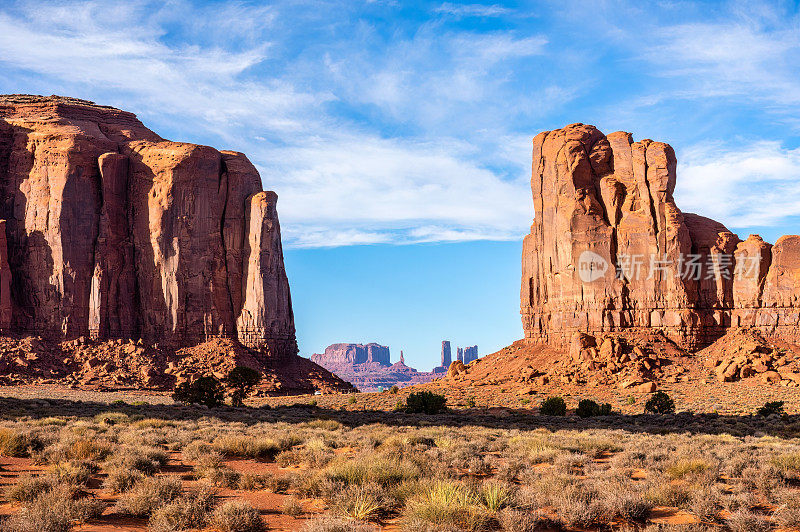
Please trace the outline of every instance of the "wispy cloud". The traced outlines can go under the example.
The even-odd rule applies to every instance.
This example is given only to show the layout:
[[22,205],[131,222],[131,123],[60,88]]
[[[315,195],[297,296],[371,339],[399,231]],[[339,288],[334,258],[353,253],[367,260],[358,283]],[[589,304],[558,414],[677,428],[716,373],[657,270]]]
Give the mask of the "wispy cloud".
[[732,228],[779,225],[800,214],[800,149],[785,149],[777,142],[760,141],[743,148],[707,144],[695,146],[680,153],[676,201],[683,211],[699,213],[717,219]]
[[444,3],[433,11],[440,13],[451,15],[458,17],[497,17],[507,15],[513,13],[513,10],[498,4],[487,5],[479,4],[462,4]]

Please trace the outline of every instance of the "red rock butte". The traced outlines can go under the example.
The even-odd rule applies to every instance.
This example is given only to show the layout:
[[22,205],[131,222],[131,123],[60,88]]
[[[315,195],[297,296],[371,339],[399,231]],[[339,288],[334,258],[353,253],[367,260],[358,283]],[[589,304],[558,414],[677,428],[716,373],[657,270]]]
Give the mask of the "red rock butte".
[[[685,348],[693,350],[711,343],[732,328],[747,327],[794,342],[800,341],[800,236],[783,236],[772,246],[753,234],[744,242],[719,222],[694,214],[680,212],[673,199],[676,177],[676,157],[670,145],[649,140],[634,142],[631,133],[617,132],[606,136],[592,125],[574,124],[558,130],[540,133],[533,140],[531,184],[535,214],[530,234],[524,238],[522,260],[521,312],[525,338],[566,348],[577,333],[595,334],[635,329],[658,329]],[[587,278],[581,270],[588,251],[598,266]],[[681,276],[692,255],[698,271]],[[631,257],[644,257],[633,269]],[[618,276],[616,265],[628,263]]]
[[199,145],[164,140],[127,112],[75,99],[52,96],[0,95],[0,229],[0,329],[4,332],[24,332],[58,337],[141,338],[148,342],[185,345],[215,337],[238,338],[245,346],[267,350],[271,356],[296,355],[297,349],[289,287],[284,268],[275,192],[263,191],[259,174],[244,154]]

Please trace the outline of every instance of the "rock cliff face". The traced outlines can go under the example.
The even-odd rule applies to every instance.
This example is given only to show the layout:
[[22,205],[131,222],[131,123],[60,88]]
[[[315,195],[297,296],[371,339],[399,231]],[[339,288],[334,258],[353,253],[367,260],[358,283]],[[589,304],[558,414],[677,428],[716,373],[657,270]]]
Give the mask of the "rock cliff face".
[[593,334],[631,329],[659,329],[687,349],[697,349],[721,337],[730,327],[753,327],[795,342],[800,341],[800,236],[784,236],[771,246],[753,234],[744,242],[718,222],[693,214],[681,213],[672,197],[676,182],[676,157],[670,145],[649,140],[634,142],[630,133],[618,132],[605,136],[593,126],[574,124],[558,130],[540,133],[533,140],[532,188],[535,216],[530,234],[523,239],[521,311],[526,338],[566,348],[577,332]]
[[0,96],[0,220],[0,280],[0,329],[61,337],[141,338],[148,342],[185,345],[218,336],[239,338],[246,346],[265,349],[273,356],[289,356],[297,352],[289,286],[284,268],[275,193],[262,191],[260,175],[243,154],[161,139],[130,113],[66,97]]

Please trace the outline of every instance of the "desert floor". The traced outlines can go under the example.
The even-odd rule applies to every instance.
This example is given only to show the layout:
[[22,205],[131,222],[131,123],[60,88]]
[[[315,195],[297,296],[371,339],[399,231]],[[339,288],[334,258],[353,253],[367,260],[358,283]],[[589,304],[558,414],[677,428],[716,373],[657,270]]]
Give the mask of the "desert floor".
[[[0,509],[7,530],[257,530],[263,525],[272,530],[604,530],[608,529],[743,530],[792,529],[800,524],[800,434],[796,388],[716,383],[692,390],[679,383],[665,389],[675,398],[678,414],[642,415],[646,393],[632,397],[623,390],[547,388],[521,396],[495,390],[493,396],[477,390],[450,391],[448,413],[432,415],[393,412],[409,392],[257,398],[244,408],[174,405],[166,393],[80,391],[61,387],[8,387],[0,389]],[[543,398],[560,391],[572,408],[580,397],[612,402],[618,414],[591,418],[542,416],[535,408]],[[751,413],[767,400],[785,400],[789,415],[764,418]]]

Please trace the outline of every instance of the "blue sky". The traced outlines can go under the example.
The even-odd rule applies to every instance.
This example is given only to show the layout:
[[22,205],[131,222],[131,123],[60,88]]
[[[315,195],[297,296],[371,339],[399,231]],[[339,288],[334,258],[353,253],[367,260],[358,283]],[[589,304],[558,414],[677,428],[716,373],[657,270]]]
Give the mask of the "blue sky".
[[162,136],[245,152],[259,168],[266,188],[278,191],[287,265],[295,303],[301,353],[310,354],[338,341],[376,341],[390,345],[395,360],[403,348],[408,362],[428,370],[438,357],[439,343],[445,337],[460,345],[478,344],[484,355],[522,336],[518,312],[519,247],[533,216],[529,189],[530,139],[538,132],[576,122],[593,123],[606,133],[618,130],[671,143],[679,156],[677,203],[684,211],[712,216],[743,236],[756,231],[772,242],[781,234],[800,232],[800,16],[795,2],[594,2],[579,6],[568,2],[483,3],[371,1],[209,2],[135,1],[3,2],[0,6],[0,92],[72,95],[131,110]]

